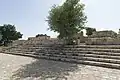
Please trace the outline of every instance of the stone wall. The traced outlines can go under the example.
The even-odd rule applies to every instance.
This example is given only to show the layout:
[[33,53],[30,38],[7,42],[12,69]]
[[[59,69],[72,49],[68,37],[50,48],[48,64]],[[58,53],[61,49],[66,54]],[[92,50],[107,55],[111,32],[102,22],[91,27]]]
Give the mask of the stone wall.
[[29,37],[28,40],[36,40],[36,41],[49,39],[51,38],[47,36],[42,36],[40,37]]
[[26,43],[27,44],[38,44],[42,45],[51,44],[63,44],[63,40],[60,40],[56,38],[51,38],[48,36],[41,36],[39,37],[29,37]]
[[100,31],[92,32],[94,33],[90,36],[88,37],[93,38],[97,38],[106,37],[110,37],[114,38],[117,37],[117,33],[111,30],[110,31],[106,30],[107,31]]
[[120,45],[120,39],[118,38],[112,38],[108,37],[110,38],[107,37],[105,38],[89,38],[86,42],[87,45]]
[[120,35],[116,33],[115,32],[110,30],[111,31],[98,31],[93,33],[93,35],[89,36],[86,42],[84,43],[91,45],[120,45]]
[[20,45],[24,44],[27,40],[15,40],[15,42],[14,40],[12,44],[9,44],[15,46],[16,45]]

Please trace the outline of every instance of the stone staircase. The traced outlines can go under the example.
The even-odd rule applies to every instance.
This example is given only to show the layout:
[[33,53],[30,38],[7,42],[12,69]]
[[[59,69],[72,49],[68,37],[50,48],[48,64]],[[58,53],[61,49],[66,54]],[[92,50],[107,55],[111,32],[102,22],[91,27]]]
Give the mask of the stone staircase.
[[48,45],[32,44],[29,44],[25,45],[19,45],[10,47],[6,49],[3,49],[3,52],[6,53],[19,55],[32,57],[44,59],[59,61],[75,63],[79,63],[80,64],[96,66],[103,67],[116,69],[120,69],[120,45],[73,45],[75,46],[71,45]]

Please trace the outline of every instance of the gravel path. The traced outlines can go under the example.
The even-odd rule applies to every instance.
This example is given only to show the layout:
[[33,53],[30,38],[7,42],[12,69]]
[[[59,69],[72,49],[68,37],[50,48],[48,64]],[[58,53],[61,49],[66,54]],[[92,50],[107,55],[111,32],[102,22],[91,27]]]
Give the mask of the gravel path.
[[11,80],[9,78],[12,74],[12,72],[16,71],[18,69],[22,66],[26,64],[29,64],[33,62],[34,61],[36,61],[34,59],[25,57],[11,55],[5,54],[0,53],[0,80]]
[[120,80],[120,70],[110,69],[98,67],[90,66],[81,65],[61,62],[51,61],[47,60],[43,60],[39,59],[39,60],[34,59],[21,56],[16,56],[4,54],[1,53],[0,56],[0,80]]

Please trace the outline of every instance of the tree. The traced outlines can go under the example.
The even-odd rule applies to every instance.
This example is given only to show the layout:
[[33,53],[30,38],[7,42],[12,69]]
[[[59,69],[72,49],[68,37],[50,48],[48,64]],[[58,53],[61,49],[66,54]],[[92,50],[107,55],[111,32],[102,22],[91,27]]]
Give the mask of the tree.
[[47,35],[47,34],[37,34],[36,37],[48,36]]
[[93,32],[96,32],[96,29],[94,28],[87,27],[86,30],[86,35],[89,36],[93,34]]
[[119,35],[120,33],[120,28],[118,33]]
[[10,43],[14,40],[19,40],[17,39],[22,38],[23,33],[22,35],[21,33],[16,31],[16,29],[14,25],[6,24],[2,26],[0,26],[0,32],[2,36],[2,39],[0,40],[0,44],[3,44],[5,46],[9,43]]
[[47,18],[49,19],[47,20],[49,27],[49,29],[52,31],[59,33],[58,37],[62,39],[67,39],[71,40],[73,36],[79,32],[83,29],[84,29],[87,17],[85,16],[83,10],[84,12],[84,7],[85,5],[81,3],[78,2],[81,0],[66,0],[62,6],[56,6],[55,4],[49,12],[49,16]]

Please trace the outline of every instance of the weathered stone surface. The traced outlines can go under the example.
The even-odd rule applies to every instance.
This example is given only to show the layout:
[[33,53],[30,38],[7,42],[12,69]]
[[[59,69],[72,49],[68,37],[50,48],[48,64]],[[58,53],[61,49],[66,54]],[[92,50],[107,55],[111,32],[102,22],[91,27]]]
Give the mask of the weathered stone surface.
[[89,36],[89,37],[85,43],[91,45],[120,45],[120,41],[119,34],[116,33],[111,30],[112,31],[98,31],[93,33],[93,35]]
[[86,42],[86,44],[93,45],[120,45],[120,39],[118,38],[109,38],[105,37],[107,38],[89,38]]
[[94,33],[90,36],[88,37],[94,38],[98,38],[107,37],[111,37],[112,38],[117,37],[117,33],[113,32],[115,31],[109,30],[111,31],[105,30],[107,31],[100,31],[92,32]]
[[[120,47],[115,48],[117,47],[115,46],[111,48],[108,48],[104,46],[102,47],[94,47],[90,45],[80,45],[79,47],[75,47],[75,45],[71,45],[73,46],[71,47],[68,45],[65,49],[64,46],[59,45],[59,40],[55,38],[51,38],[50,40],[44,40],[40,41],[32,40],[26,40],[21,46],[21,44],[14,47],[9,48],[9,49],[5,51],[9,53],[12,52],[14,54],[20,53],[24,55],[25,53],[25,57],[27,54],[29,57],[33,57],[31,56],[32,54],[34,58],[38,58],[47,59],[62,61],[77,63],[89,65],[91,65],[105,67],[104,65],[106,65],[106,67],[112,66],[114,64],[119,64],[118,58],[119,60],[120,56],[120,53],[119,55],[120,49]],[[108,38],[103,37],[105,38],[100,38],[106,40],[104,41],[106,44],[106,41],[111,42],[112,39],[114,40],[114,39],[109,37],[110,38],[106,37]],[[112,67],[110,68],[113,68],[120,67],[118,66],[120,65],[116,65]],[[104,57],[100,57],[102,55],[104,55]],[[111,63],[107,65],[105,63]],[[116,55],[118,56],[116,59]],[[96,40],[94,37],[95,40],[94,43]],[[103,42],[100,43],[103,44]],[[111,55],[113,57],[110,57]],[[99,37],[98,40],[100,39]],[[80,56],[83,55],[85,56]],[[100,56],[98,56],[99,54]],[[108,55],[109,57],[107,57]],[[109,60],[110,58],[110,62]],[[114,62],[113,60],[114,58]],[[115,49],[112,49],[113,48]],[[37,53],[39,54],[36,54]],[[80,54],[82,55],[79,55]],[[97,62],[99,63],[96,63]],[[103,63],[100,63],[101,62]]]

